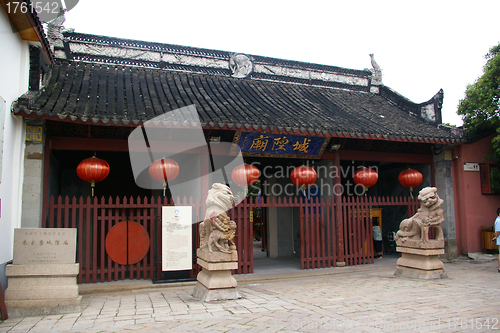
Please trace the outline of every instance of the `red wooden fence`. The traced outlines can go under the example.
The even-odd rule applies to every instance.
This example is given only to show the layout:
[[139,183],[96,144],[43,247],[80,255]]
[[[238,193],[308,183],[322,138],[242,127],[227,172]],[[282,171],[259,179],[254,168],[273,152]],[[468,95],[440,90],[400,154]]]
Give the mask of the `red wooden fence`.
[[[78,283],[91,283],[128,279],[159,279],[161,275],[161,206],[174,206],[175,201],[159,198],[107,198],[64,198],[58,197],[56,201],[52,196],[47,207],[47,216],[42,227],[51,228],[78,228],[77,251],[77,261],[81,266]],[[256,203],[255,198],[248,198],[227,213],[237,224],[237,233],[234,240],[238,251],[238,269],[234,272],[240,274],[253,273],[253,228],[250,222],[250,212],[256,207],[264,208],[299,207],[300,214],[301,269],[335,267],[339,261],[351,265],[373,263],[372,220],[370,212],[372,208],[387,206],[408,206],[408,216],[413,215],[418,207],[418,200],[405,197],[401,198],[359,197],[343,197],[338,208],[334,198],[323,198],[317,202],[313,198],[311,202],[301,198],[263,198]],[[127,220],[136,221],[146,228],[150,236],[150,248],[148,254],[137,264],[126,266],[115,263],[108,256],[105,249],[105,239],[108,232],[116,223]],[[196,250],[199,245],[199,223],[204,216],[205,209],[199,199],[181,199],[177,198],[175,205],[193,206],[193,252],[191,277],[195,277],[200,268],[196,263]],[[339,231],[343,238],[343,242],[339,243]],[[338,244],[342,244],[340,253]]]
[[373,208],[378,208],[386,206],[407,206],[408,216],[409,217],[415,214],[419,206],[418,200],[407,197],[342,197],[341,204],[342,215],[344,223],[343,229],[344,239],[344,258],[339,258],[339,261],[345,261],[346,265],[352,265],[373,263],[373,231],[372,226],[373,224],[371,212]]

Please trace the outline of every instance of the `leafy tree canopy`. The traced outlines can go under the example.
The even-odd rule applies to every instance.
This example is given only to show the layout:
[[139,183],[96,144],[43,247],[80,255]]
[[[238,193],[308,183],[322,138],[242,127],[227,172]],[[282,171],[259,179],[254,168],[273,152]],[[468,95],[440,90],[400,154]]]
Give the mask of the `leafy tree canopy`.
[[480,136],[487,135],[495,131],[499,134],[493,139],[492,144],[493,153],[492,158],[500,162],[500,43],[491,48],[485,57],[487,61],[483,69],[483,75],[473,84],[468,86],[465,93],[465,98],[461,100],[458,109],[458,114],[462,115],[465,127],[469,136]]

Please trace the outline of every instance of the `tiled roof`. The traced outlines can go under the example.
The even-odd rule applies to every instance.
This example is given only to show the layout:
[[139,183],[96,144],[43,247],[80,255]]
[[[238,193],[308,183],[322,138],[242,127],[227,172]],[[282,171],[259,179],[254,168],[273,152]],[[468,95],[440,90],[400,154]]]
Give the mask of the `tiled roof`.
[[41,92],[24,94],[13,106],[13,114],[48,119],[103,124],[136,125],[169,111],[195,103],[203,127],[238,130],[275,131],[294,133],[306,133],[317,135],[425,142],[460,142],[459,137],[426,121],[399,102],[396,95],[382,85],[380,94],[327,87],[253,79],[240,79],[227,76],[133,66],[123,66],[77,61],[59,60],[54,65],[51,79]]

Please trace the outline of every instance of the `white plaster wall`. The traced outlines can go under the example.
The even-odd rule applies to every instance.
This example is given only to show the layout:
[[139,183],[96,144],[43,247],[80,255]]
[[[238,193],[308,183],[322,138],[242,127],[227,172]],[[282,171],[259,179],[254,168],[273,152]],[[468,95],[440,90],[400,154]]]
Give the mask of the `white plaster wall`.
[[21,215],[24,143],[24,127],[22,118],[12,116],[10,110],[12,102],[28,90],[29,60],[29,50],[28,43],[22,40],[17,32],[13,32],[6,13],[0,9],[0,95],[6,102],[6,108],[4,116],[4,130],[1,177],[0,182],[0,201],[0,265],[12,259],[13,245],[13,234],[14,228],[20,227]]

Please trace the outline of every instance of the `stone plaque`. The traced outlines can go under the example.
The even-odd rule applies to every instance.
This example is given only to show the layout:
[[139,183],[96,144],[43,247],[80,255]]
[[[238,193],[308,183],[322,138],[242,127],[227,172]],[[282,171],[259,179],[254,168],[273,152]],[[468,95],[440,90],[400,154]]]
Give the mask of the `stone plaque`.
[[17,265],[71,264],[75,263],[76,255],[76,241],[77,229],[73,228],[16,228],[14,235],[14,253],[13,264]]

